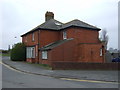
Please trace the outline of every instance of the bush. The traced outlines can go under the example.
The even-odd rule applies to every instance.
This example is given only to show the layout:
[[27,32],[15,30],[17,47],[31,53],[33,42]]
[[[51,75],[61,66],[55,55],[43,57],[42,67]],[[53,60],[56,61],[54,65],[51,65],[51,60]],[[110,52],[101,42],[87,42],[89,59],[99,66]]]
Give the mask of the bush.
[[26,57],[26,49],[24,44],[22,43],[19,43],[15,44],[11,51],[10,58],[11,56],[11,60],[16,61],[25,61]]
[[8,53],[8,50],[2,50],[2,53]]

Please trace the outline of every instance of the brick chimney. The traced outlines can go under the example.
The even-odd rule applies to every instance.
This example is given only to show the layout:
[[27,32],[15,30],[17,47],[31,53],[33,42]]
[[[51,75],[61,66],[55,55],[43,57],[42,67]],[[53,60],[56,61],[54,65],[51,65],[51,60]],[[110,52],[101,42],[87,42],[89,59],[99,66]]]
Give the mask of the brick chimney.
[[54,13],[53,12],[49,12],[47,11],[45,15],[45,21],[47,21],[51,19],[54,19]]

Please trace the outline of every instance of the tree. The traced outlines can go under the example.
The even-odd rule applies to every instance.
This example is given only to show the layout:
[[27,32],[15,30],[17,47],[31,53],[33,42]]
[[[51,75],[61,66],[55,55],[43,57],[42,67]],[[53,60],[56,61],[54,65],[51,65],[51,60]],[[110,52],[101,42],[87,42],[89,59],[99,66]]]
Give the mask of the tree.
[[101,42],[103,42],[105,46],[106,51],[107,50],[108,38],[109,40],[107,33],[107,32],[104,28],[101,33],[101,37],[100,38]]
[[24,44],[22,43],[18,43],[16,44],[15,44],[11,51],[11,55],[9,56],[11,56],[11,60],[16,61],[25,61],[26,57],[26,49]]

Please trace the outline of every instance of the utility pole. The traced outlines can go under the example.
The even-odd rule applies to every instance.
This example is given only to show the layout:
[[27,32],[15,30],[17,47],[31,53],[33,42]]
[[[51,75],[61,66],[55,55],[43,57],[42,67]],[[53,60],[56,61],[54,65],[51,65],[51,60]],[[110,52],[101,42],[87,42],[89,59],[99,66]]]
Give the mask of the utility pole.
[[10,50],[10,45],[8,45],[8,53]]

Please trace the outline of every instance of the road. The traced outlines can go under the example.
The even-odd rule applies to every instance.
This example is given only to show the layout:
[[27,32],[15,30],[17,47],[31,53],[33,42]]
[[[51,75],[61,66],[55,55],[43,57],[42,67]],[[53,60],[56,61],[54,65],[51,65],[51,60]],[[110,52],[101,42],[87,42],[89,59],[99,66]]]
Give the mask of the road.
[[103,82],[95,81],[83,80],[71,79],[61,78],[57,78],[45,76],[37,75],[26,73],[20,72],[13,69],[9,68],[10,67],[6,65],[2,65],[2,88],[118,88],[118,84],[114,82]]

